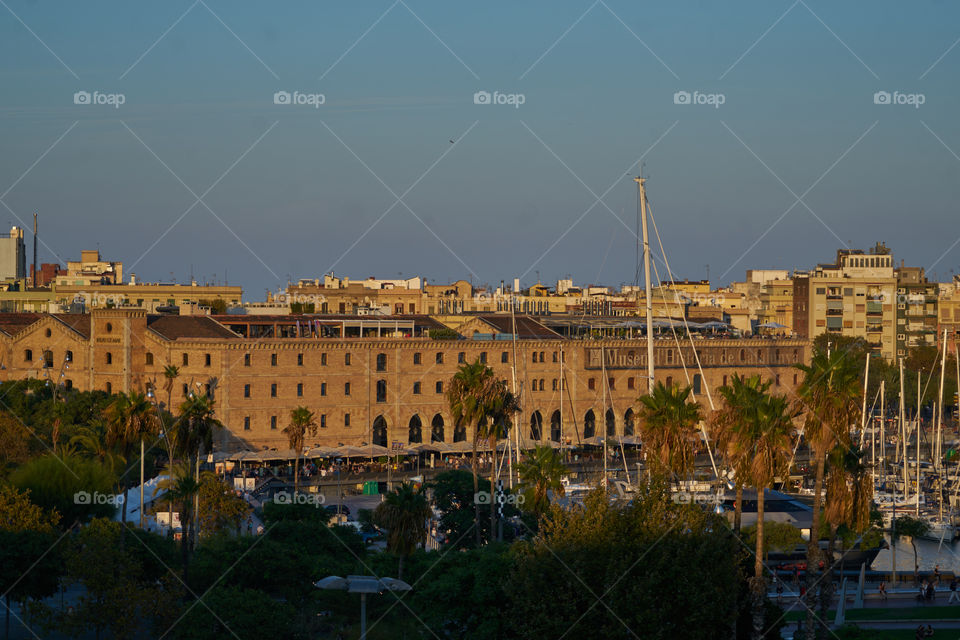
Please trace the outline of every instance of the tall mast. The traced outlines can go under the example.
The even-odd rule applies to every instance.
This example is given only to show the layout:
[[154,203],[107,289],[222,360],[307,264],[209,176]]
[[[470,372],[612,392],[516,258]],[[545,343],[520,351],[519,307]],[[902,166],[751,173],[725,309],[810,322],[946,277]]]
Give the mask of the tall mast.
[[884,482],[886,481],[885,466],[885,380],[881,380],[880,399],[880,454],[881,476]]
[[869,373],[870,355],[867,353],[866,358],[864,381],[863,397],[861,423],[860,447],[862,450],[864,441],[867,422],[866,417],[866,411]]
[[641,175],[634,179],[637,183],[640,206],[642,238],[644,261],[644,271],[646,307],[648,392],[652,394],[654,385],[654,362],[652,298],[650,272],[651,268],[646,204],[645,184],[646,178],[642,177],[642,168]]
[[937,413],[937,423],[936,436],[937,440],[936,451],[936,457],[933,462],[936,468],[940,471],[942,458],[942,430],[943,394],[945,379],[945,371],[947,356],[947,330],[945,327],[943,337],[943,353],[941,359],[941,371]]
[[907,454],[908,456],[907,445],[907,433],[905,424],[904,401],[904,387],[903,360],[901,357],[899,361],[900,387],[899,412],[903,457],[902,461],[903,467],[904,491],[904,496],[905,504],[908,500],[909,494],[909,488],[908,484],[909,480]]

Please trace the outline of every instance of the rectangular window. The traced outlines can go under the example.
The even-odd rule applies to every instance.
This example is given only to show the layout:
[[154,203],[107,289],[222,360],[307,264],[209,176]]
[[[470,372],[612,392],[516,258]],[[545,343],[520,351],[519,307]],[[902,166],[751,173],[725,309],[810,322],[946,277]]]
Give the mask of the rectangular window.
[[320,386],[320,395],[322,396],[326,396],[327,387],[325,382],[322,382]]
[[418,352],[413,354],[413,363],[416,365],[420,365],[421,363],[421,354]]
[[246,398],[250,398],[251,385],[249,384],[245,384],[244,387],[244,397]]
[[508,363],[509,361],[509,354],[506,350],[501,353],[501,363]]
[[595,390],[596,386],[595,379],[593,378],[589,378],[588,381],[588,389],[591,390]]
[[558,389],[558,383],[557,379],[553,379],[552,382],[552,389],[553,391],[557,391]]
[[480,362],[484,364],[488,363],[487,362],[487,352],[483,351],[485,352],[481,352],[480,357]]
[[775,379],[775,386],[779,387],[781,384],[780,374],[776,374]]
[[302,398],[303,394],[303,383],[298,383],[297,386],[297,396]]
[[631,390],[635,388],[635,378],[633,377],[628,377],[627,380],[627,388]]
[[244,366],[248,367],[251,366],[251,354],[247,353],[248,354],[244,354]]
[[443,364],[443,354],[442,352],[438,352],[437,354],[436,352],[435,360],[436,364]]
[[615,389],[615,378],[611,377],[609,378],[608,379],[608,387],[611,391]]
[[320,427],[322,428],[326,428],[326,414],[321,414],[320,419]]
[[304,358],[303,354],[301,353],[297,355],[297,365],[299,366],[303,366]]
[[271,366],[275,367],[278,363],[278,355],[276,354],[271,354]]
[[189,392],[189,388],[187,383],[182,384],[182,396],[187,397]]
[[350,424],[350,414],[345,412],[344,417],[344,426],[349,428]]
[[458,355],[458,363],[461,364],[465,363],[465,352],[459,352]]
[[693,381],[693,391],[696,395],[701,393],[702,382],[700,374],[694,374]]
[[149,365],[153,365],[153,355],[150,351],[145,354],[145,364],[149,366]]
[[387,393],[386,388],[386,380],[378,380],[376,384],[376,402],[381,403],[386,402]]
[[271,387],[271,397],[277,397],[277,384],[272,382]]
[[350,394],[350,383],[346,382],[344,386],[344,395],[349,396]]
[[417,395],[421,394],[421,383],[416,381],[413,385],[413,393]]
[[443,393],[443,382],[441,381],[437,381],[435,387],[436,393],[440,394]]
[[182,366],[188,366],[189,364],[189,356],[187,353],[183,353],[182,356]]
[[212,360],[211,355],[211,354],[207,353],[209,354],[205,354],[205,366],[210,368]]
[[270,425],[271,430],[276,430],[277,428],[277,416],[271,416]]
[[350,353],[346,353],[344,357],[344,364],[348,367],[351,363],[351,355]]
[[243,428],[246,432],[250,430],[250,417],[245,415],[243,424]]
[[327,364],[327,354],[322,352],[321,357],[321,366],[326,366]]

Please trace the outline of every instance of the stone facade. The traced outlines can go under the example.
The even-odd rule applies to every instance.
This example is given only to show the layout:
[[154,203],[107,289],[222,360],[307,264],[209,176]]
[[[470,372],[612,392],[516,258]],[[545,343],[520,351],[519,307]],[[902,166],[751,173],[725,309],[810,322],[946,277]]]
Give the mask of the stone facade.
[[[97,310],[89,315],[18,314],[6,322],[0,313],[0,345],[5,368],[0,371],[0,380],[45,376],[68,387],[109,391],[143,390],[152,385],[160,402],[167,403],[168,393],[163,371],[170,364],[180,368],[170,393],[174,406],[190,391],[212,390],[218,417],[228,428],[217,444],[218,449],[287,448],[283,430],[292,409],[303,404],[315,413],[319,427],[317,437],[308,437],[307,445],[334,446],[341,444],[430,442],[432,435],[446,442],[472,438],[471,430],[456,432],[444,392],[461,363],[482,360],[519,392],[524,407],[519,419],[523,441],[551,438],[574,442],[607,432],[630,436],[637,397],[646,392],[646,343],[644,339],[565,340],[558,339],[488,340],[433,340],[426,338],[241,338],[210,317],[151,316],[134,310]],[[716,390],[734,374],[761,374],[777,393],[790,394],[800,379],[794,364],[810,362],[810,342],[796,339],[694,340],[694,344],[663,339],[655,342],[656,380],[692,386],[697,399],[709,410],[710,400],[719,403]]]

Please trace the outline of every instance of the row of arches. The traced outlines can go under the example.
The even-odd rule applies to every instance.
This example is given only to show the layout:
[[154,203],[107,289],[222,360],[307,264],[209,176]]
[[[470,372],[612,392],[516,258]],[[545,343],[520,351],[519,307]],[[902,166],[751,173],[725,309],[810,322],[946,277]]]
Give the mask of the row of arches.
[[[388,429],[386,420],[381,414],[374,419],[372,426],[372,444],[388,447]],[[416,414],[409,419],[407,441],[412,444],[424,443],[424,424],[420,416]],[[558,409],[550,415],[549,432],[545,434],[550,441],[559,442],[563,436],[570,437],[570,433],[564,434],[561,413]],[[543,415],[538,409],[532,413],[529,422],[529,439],[536,441],[544,440],[545,433]],[[446,442],[446,426],[442,415],[438,413],[430,421],[429,442]],[[581,436],[584,440],[597,436],[597,419],[594,410],[590,409],[584,415],[581,428]],[[604,413],[605,437],[613,437],[617,435],[617,416],[611,408]],[[626,410],[623,416],[623,436],[635,436],[635,414],[632,408]],[[462,427],[454,427],[452,442],[461,442],[467,439],[466,429]]]
[[[536,411],[531,415],[529,435],[530,439],[538,441],[543,439],[543,418],[540,411]],[[584,415],[582,426],[582,438],[587,439],[596,436],[596,415],[591,408]],[[556,410],[551,414],[549,439],[558,443],[562,436],[562,420],[560,411]],[[625,411],[623,418],[623,436],[635,436],[635,414],[632,408]],[[605,426],[605,433],[607,437],[613,437],[617,435],[616,415],[612,409],[608,409],[604,414]]]
[[[388,447],[388,433],[386,420],[381,414],[373,420],[372,431],[373,444]],[[429,442],[446,442],[446,424],[441,414],[436,413],[430,421]],[[420,415],[416,414],[410,418],[408,425],[408,442],[412,444],[422,443],[424,439],[424,426]],[[467,440],[466,429],[462,427],[454,427],[452,435],[452,442],[458,442]]]

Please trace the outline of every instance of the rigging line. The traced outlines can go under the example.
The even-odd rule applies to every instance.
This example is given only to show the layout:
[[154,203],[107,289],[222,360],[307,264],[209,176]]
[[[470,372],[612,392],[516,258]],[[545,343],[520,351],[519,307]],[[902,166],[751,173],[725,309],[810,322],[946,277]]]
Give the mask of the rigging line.
[[[681,317],[684,323],[684,327],[691,345],[700,376],[706,390],[706,394],[712,411],[716,410],[709,389],[709,385],[706,381],[697,351],[696,346],[693,342],[686,316],[681,308]],[[715,477],[720,478],[711,446],[705,420],[701,420],[700,426],[704,443],[707,449]],[[647,208],[652,225],[655,232],[663,259],[668,271],[668,276],[673,282],[673,276],[666,258],[666,254],[661,241],[648,199]],[[674,325],[671,320],[671,330],[676,343],[681,364],[683,368],[685,377],[689,384],[690,379]],[[655,263],[653,263],[654,272],[660,285],[660,289],[665,303],[667,303],[661,280]],[[648,340],[652,334],[652,327],[647,327]]]
[[[690,333],[685,314],[682,316],[685,329],[694,352],[694,356],[701,378],[704,382],[704,386],[711,410],[716,410],[710,391],[710,386],[705,377],[697,350]],[[648,200],[648,209],[652,225],[666,266],[668,271],[668,276],[672,281],[674,278],[668,262],[666,256],[651,207]]]

